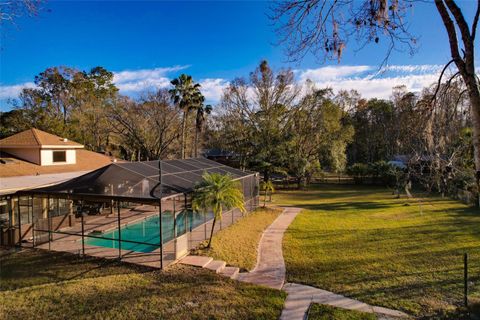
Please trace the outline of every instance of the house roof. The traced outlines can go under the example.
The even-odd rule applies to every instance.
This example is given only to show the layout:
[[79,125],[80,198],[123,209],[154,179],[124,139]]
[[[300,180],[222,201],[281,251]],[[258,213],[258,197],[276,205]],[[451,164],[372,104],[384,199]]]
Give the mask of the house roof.
[[78,148],[82,148],[83,146],[77,142],[71,141],[49,133],[40,130],[35,128],[29,129],[0,140],[0,148],[17,147],[28,147],[39,148],[47,146]]
[[53,186],[22,191],[22,194],[43,194],[82,198],[86,197],[119,198],[146,201],[153,201],[173,195],[192,191],[197,182],[201,181],[204,172],[225,174],[229,174],[232,178],[237,179],[253,175],[253,172],[246,172],[203,158],[161,161],[161,183],[159,179],[159,161],[128,162],[122,163],[114,163],[68,181]]
[[43,166],[26,161],[23,160],[4,152],[0,153],[0,159],[5,161],[0,161],[0,178],[23,176],[30,176],[61,173],[81,171],[91,171],[112,163],[112,158],[108,156],[94,152],[82,149],[78,149],[76,152],[76,164],[71,164],[48,166]]
[[204,155],[207,157],[233,157],[237,155],[234,152],[226,150],[215,148],[211,149],[209,149],[204,152]]
[[31,176],[18,176],[2,178],[0,180],[0,195],[9,195],[14,193],[20,190],[27,189],[43,187],[51,185],[60,183],[79,176],[89,172],[90,171],[73,171],[75,172],[54,173],[50,174],[46,174]]

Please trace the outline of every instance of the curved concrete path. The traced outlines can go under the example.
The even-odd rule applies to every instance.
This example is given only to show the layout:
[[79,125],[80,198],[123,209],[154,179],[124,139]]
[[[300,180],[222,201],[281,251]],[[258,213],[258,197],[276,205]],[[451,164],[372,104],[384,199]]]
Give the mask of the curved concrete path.
[[286,208],[269,227],[265,230],[259,243],[256,267],[250,272],[238,274],[237,280],[257,284],[281,290],[285,281],[285,275],[286,271],[283,257],[282,242],[284,233],[296,216],[301,210],[300,208]]
[[311,303],[316,303],[329,305],[340,308],[377,314],[380,319],[390,319],[405,318],[409,316],[402,312],[381,307],[374,306],[327,291],[310,286],[292,283],[287,283],[283,288],[288,294],[280,319],[283,320],[292,320],[296,319],[300,320],[304,319]]

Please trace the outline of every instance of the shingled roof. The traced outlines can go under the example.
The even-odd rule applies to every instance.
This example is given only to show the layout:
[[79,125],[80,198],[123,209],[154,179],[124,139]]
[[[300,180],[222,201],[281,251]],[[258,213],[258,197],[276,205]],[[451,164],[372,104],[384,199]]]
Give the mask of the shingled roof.
[[76,164],[63,164],[51,166],[43,166],[23,160],[19,158],[4,152],[0,152],[0,159],[6,159],[11,160],[6,164],[2,164],[0,160],[0,179],[10,177],[45,175],[49,175],[61,173],[83,171],[91,171],[112,163],[114,158],[98,153],[82,149],[76,150]]
[[24,147],[39,148],[51,146],[59,147],[78,148],[82,148],[82,145],[78,143],[40,130],[35,128],[29,129],[0,140],[0,148],[17,147]]

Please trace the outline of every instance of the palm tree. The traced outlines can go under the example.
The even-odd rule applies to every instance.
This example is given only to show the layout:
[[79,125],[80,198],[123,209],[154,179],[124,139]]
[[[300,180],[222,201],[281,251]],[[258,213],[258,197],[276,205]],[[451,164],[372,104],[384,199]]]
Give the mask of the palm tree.
[[182,119],[181,138],[181,159],[185,159],[186,140],[186,132],[187,132],[186,128],[188,121],[188,117],[189,113],[192,109],[196,109],[198,105],[202,102],[203,97],[200,91],[200,84],[194,82],[191,76],[183,74],[182,73],[179,77],[171,81],[171,83],[174,87],[169,90],[174,102],[183,113]]
[[210,114],[212,110],[212,106],[210,105],[204,105],[202,100],[202,103],[199,104],[196,109],[196,122],[195,124],[196,126],[194,142],[194,157],[197,158],[198,156],[198,138],[199,134],[203,131],[204,124],[206,120],[206,115]]
[[242,213],[246,212],[243,194],[240,188],[240,184],[229,175],[224,175],[216,173],[210,173],[206,172],[202,176],[203,180],[196,185],[192,198],[192,208],[194,212],[201,212],[205,214],[208,210],[212,209],[214,216],[213,223],[207,248],[210,248],[216,222],[218,219],[222,220],[222,214],[223,210],[230,210],[237,207]]
[[273,192],[275,192],[274,186],[271,180],[267,181],[262,182],[261,187],[262,190],[264,190],[264,207],[266,207],[266,204],[267,194],[270,194],[269,200],[271,203],[271,196]]

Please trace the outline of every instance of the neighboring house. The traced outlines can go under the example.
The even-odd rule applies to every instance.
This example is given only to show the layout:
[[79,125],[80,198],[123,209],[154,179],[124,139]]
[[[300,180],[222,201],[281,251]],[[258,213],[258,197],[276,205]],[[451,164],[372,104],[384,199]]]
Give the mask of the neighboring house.
[[87,150],[81,144],[37,129],[32,128],[0,140],[0,226],[2,221],[8,219],[7,213],[16,206],[18,199],[10,196],[18,190],[28,189],[56,184],[115,162],[111,157]]
[[236,154],[234,152],[221,149],[213,148],[214,149],[209,149],[204,152],[203,156],[211,160],[224,164],[231,165],[235,166],[236,162],[238,162],[238,158]]
[[83,149],[83,145],[37,129],[31,129],[18,133],[4,139],[0,140],[0,149],[4,152],[18,158],[40,166],[65,165],[77,163],[76,158],[76,153],[77,149]]
[[[44,180],[48,174],[49,178],[48,184],[55,182],[54,176],[59,175],[58,182],[66,179],[61,179],[62,175],[68,176],[70,179],[75,173],[82,174],[88,171],[94,170],[109,164],[114,160],[110,157],[91,151],[85,150],[83,145],[73,141],[36,129],[30,129],[0,140],[0,194],[5,193],[6,186],[11,181],[15,180],[24,182],[26,188],[39,186],[34,180]],[[36,176],[39,178],[27,177],[25,176]]]

